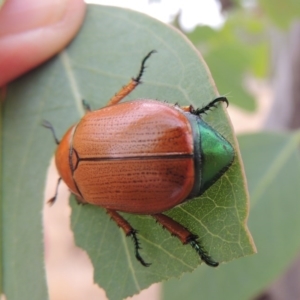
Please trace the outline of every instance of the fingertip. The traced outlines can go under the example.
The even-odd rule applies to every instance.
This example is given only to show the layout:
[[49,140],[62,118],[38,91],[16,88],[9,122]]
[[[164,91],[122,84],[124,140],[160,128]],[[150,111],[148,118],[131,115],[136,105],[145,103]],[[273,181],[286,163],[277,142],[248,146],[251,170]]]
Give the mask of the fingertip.
[[[63,0],[58,1],[48,0],[43,0],[43,5],[40,0],[35,1],[29,0],[8,0],[3,6],[0,12],[0,86],[2,86],[40,64],[60,51],[71,41],[81,26],[84,19],[85,11],[85,4],[83,0]],[[17,4],[17,2],[30,2],[31,4],[27,6],[23,4]]]

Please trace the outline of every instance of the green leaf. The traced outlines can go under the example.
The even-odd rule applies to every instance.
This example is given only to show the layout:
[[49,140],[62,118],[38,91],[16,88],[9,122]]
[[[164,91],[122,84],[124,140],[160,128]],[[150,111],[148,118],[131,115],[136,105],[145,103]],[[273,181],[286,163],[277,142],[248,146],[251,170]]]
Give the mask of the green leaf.
[[263,133],[241,136],[239,140],[249,186],[251,201],[251,206],[249,220],[249,225],[257,246],[258,251],[257,255],[241,259],[220,267],[217,273],[208,268],[201,268],[192,274],[188,274],[181,278],[180,283],[176,280],[172,280],[164,285],[164,299],[199,299],[199,295],[204,299],[253,299],[289,266],[300,250],[300,243],[298,230],[300,226],[299,209],[299,202],[300,188],[299,184],[300,172],[300,155],[299,151],[300,139],[300,132],[292,134]]
[[[70,125],[79,120],[84,112],[80,99],[86,99],[94,109],[104,106],[113,95],[138,72],[142,58],[152,49],[159,51],[147,61],[147,67],[142,84],[125,99],[147,98],[201,107],[216,97],[217,93],[213,82],[202,59],[192,45],[177,31],[142,14],[120,8],[89,6],[84,26],[72,44],[58,56],[43,66],[10,85],[4,113],[4,185],[6,189],[3,200],[5,208],[4,260],[8,275],[5,281],[6,294],[17,293],[13,285],[24,285],[19,294],[26,298],[23,294],[35,277],[41,281],[39,287],[45,292],[42,261],[42,242],[40,212],[42,208],[46,170],[55,146],[50,133],[40,126],[41,120],[46,119],[55,127],[57,135],[61,137]],[[124,215],[138,231],[142,248],[141,253],[145,260],[152,263],[151,267],[145,268],[136,261],[132,242],[105,213],[104,209],[88,205],[80,206],[71,200],[72,213],[71,225],[75,235],[76,244],[87,252],[93,264],[95,282],[105,289],[110,299],[120,299],[138,292],[153,283],[193,271],[200,263],[200,259],[190,246],[184,246],[148,216]],[[221,262],[228,261],[254,252],[254,246],[246,225],[247,213],[247,193],[238,151],[236,148],[236,159],[226,174],[202,196],[173,209],[167,213],[199,236],[203,245],[213,258]],[[233,144],[237,144],[221,104],[204,119]],[[32,269],[32,260],[37,267],[29,278],[27,270]]]
[[2,210],[1,223],[2,278],[3,282],[3,289],[7,299],[31,299],[36,300],[47,299],[47,291],[45,278],[42,222],[43,194],[45,182],[45,171],[49,163],[50,151],[44,151],[43,141],[45,136],[39,127],[42,110],[41,92],[45,88],[37,81],[33,82],[33,76],[29,75],[19,80],[8,87],[8,94],[3,111],[2,160],[2,190],[1,206]]

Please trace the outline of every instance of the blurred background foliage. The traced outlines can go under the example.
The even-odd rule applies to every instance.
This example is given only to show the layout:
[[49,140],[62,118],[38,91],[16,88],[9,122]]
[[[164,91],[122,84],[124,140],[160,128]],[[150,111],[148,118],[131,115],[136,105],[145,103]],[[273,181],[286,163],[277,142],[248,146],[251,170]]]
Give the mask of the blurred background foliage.
[[233,13],[220,30],[213,29],[207,26],[199,26],[193,31],[186,35],[200,51],[209,67],[220,93],[229,95],[231,103],[239,106],[244,109],[251,111],[255,111],[255,102],[253,98],[246,89],[245,82],[247,75],[251,75],[260,78],[266,78],[268,70],[268,44],[265,37],[266,33],[264,29],[263,24],[245,11],[239,9],[237,12]]
[[226,0],[220,0],[220,7],[226,20],[222,27],[217,29],[204,25],[199,25],[191,32],[184,32],[180,24],[180,11],[172,24],[183,31],[186,35],[200,51],[208,65],[221,95],[222,94],[229,95],[230,102],[244,109],[250,111],[255,111],[256,107],[256,103],[247,86],[247,79],[251,78],[272,80],[275,75],[279,61],[275,59],[276,55],[280,51],[278,43],[276,41],[282,37],[288,42],[289,34],[295,30],[294,27],[298,27],[297,23],[297,19],[300,15],[300,2],[291,0],[286,1],[278,0],[273,1],[265,0],[258,1]]

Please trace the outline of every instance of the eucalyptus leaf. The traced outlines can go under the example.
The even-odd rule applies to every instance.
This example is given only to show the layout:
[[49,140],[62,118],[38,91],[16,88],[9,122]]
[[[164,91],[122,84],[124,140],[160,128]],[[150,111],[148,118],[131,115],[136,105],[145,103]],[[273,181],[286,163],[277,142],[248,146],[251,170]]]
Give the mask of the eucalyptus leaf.
[[[142,79],[143,83],[124,100],[145,98],[201,107],[217,96],[217,90],[204,62],[197,51],[177,30],[139,13],[124,9],[90,5],[88,9],[85,22],[80,32],[70,46],[49,62],[9,86],[7,99],[4,111],[3,183],[4,231],[4,258],[5,292],[14,299],[46,299],[45,281],[43,274],[41,216],[46,170],[55,147],[50,133],[39,125],[43,119],[50,121],[56,130],[57,136],[62,137],[65,131],[83,115],[82,99],[87,100],[93,109],[103,107],[112,96],[138,72],[141,61],[149,51],[154,49],[158,52],[147,61],[147,69]],[[87,252],[93,264],[95,282],[105,289],[109,299],[120,299],[136,293],[155,282],[181,276],[185,272],[191,272],[202,262],[191,246],[184,246],[156,223],[151,217],[123,214],[133,227],[138,229],[144,260],[153,264],[148,268],[141,266],[134,256],[133,244],[106,214],[104,209],[88,205],[80,206],[71,198],[72,215],[71,225],[74,232],[76,244]],[[216,261],[223,262],[254,253],[255,248],[246,224],[248,213],[248,197],[237,145],[225,112],[219,104],[204,119],[235,146],[236,155],[234,163],[222,178],[201,196],[169,211],[168,214],[199,236],[202,244]],[[38,281],[42,295],[27,297],[32,285],[36,286]],[[29,269],[33,273],[28,276]]]

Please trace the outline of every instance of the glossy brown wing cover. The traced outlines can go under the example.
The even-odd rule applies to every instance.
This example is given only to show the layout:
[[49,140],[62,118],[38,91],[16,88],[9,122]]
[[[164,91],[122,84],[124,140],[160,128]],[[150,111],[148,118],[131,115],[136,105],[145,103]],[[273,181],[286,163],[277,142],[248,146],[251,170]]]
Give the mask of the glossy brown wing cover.
[[191,126],[183,112],[171,105],[151,100],[145,100],[121,103],[117,105],[106,107],[96,111],[88,113],[77,125],[72,141],[73,153],[73,178],[80,193],[85,202],[116,210],[132,213],[147,214],[162,212],[171,208],[182,202],[189,194],[194,184],[193,136]]

